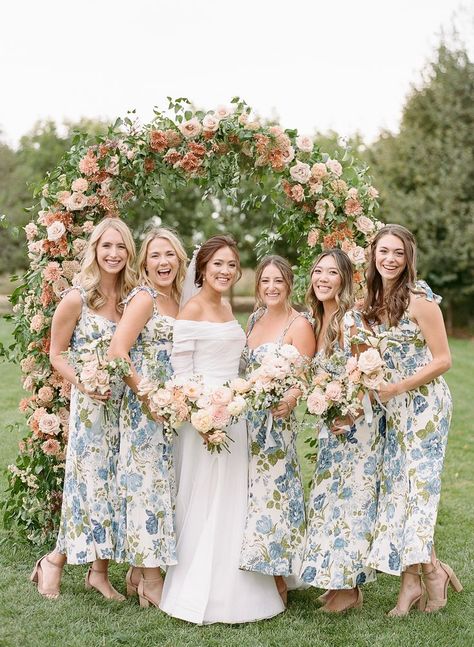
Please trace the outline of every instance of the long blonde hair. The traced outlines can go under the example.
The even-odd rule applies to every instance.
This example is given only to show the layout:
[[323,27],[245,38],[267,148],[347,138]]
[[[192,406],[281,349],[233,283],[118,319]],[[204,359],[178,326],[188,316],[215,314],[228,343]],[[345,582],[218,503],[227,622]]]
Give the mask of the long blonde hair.
[[78,280],[78,284],[84,288],[88,306],[95,311],[99,309],[108,301],[101,289],[101,276],[96,254],[97,246],[101,237],[107,229],[115,229],[121,236],[127,251],[127,257],[126,264],[117,277],[117,311],[123,311],[122,302],[137,283],[136,273],[134,267],[136,252],[135,244],[130,229],[121,219],[107,217],[100,221],[92,231],[84,255]]
[[[412,233],[402,225],[394,224],[388,224],[379,230],[371,243],[369,261],[366,273],[367,291],[363,309],[364,317],[367,321],[381,323],[385,316],[390,326],[398,324],[409,304],[411,292],[418,293],[415,286],[416,278],[416,242]],[[400,239],[404,247],[406,263],[405,267],[390,288],[385,290],[382,282],[382,278],[376,267],[376,249],[379,242],[385,235],[393,235]]]
[[[330,318],[324,339],[323,347],[326,355],[330,355],[339,341],[343,324],[343,319],[346,312],[354,305],[353,274],[354,270],[351,261],[345,252],[338,248],[331,248],[321,253],[316,259],[311,269],[310,277],[312,277],[314,271],[319,262],[326,256],[331,256],[335,260],[341,279],[341,284],[339,292],[336,296],[337,308]],[[323,303],[317,299],[311,282],[306,294],[306,302],[314,319],[314,330],[315,336],[317,339],[321,329],[324,311]]]
[[289,312],[292,308],[291,298],[294,278],[293,271],[288,261],[284,258],[278,255],[271,255],[264,257],[257,267],[255,273],[255,300],[256,298],[255,310],[265,306],[260,295],[260,283],[263,272],[268,266],[273,266],[277,268],[281,274],[285,285],[287,289],[286,302],[285,304]]
[[148,285],[156,289],[150,280],[146,268],[146,263],[149,243],[158,238],[165,239],[170,243],[177,255],[179,263],[177,273],[172,285],[171,296],[177,303],[179,303],[186,271],[187,261],[187,256],[182,243],[178,237],[172,230],[162,227],[154,227],[147,231],[147,232],[139,250],[137,262],[138,280],[140,285]]

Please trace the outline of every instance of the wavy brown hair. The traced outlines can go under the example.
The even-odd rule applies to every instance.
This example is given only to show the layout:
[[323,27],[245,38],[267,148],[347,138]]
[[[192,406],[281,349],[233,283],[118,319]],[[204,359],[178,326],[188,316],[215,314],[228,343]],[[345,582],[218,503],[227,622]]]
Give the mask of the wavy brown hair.
[[[401,225],[395,224],[388,224],[379,230],[371,243],[368,266],[366,272],[367,291],[363,308],[363,315],[367,322],[381,323],[387,319],[389,326],[397,326],[409,304],[410,298],[410,293],[418,293],[415,287],[416,277],[416,242],[413,234],[407,229]],[[403,244],[406,262],[405,268],[390,287],[384,289],[382,278],[376,267],[376,249],[382,238],[387,235],[395,235]]]
[[229,247],[233,253],[237,262],[238,280],[242,274],[240,264],[240,257],[236,242],[233,238],[227,235],[216,235],[204,242],[201,246],[196,256],[195,285],[202,288],[204,275],[207,264],[218,250],[224,247]]
[[87,305],[94,310],[98,310],[106,303],[107,299],[103,293],[100,286],[101,275],[97,260],[96,250],[101,237],[108,229],[114,229],[120,234],[127,250],[127,257],[126,264],[117,277],[117,310],[122,312],[124,307],[122,303],[129,293],[137,285],[137,278],[134,266],[136,255],[135,244],[130,230],[126,224],[118,218],[107,217],[100,221],[92,231],[85,252],[77,282],[85,289]]
[[141,285],[148,285],[154,289],[157,289],[150,280],[146,268],[146,263],[149,244],[154,240],[158,238],[166,240],[170,243],[176,253],[179,263],[177,273],[172,285],[171,296],[177,303],[179,303],[186,271],[187,260],[187,256],[182,243],[177,235],[172,230],[162,227],[152,227],[146,234],[140,248],[137,261],[138,273],[138,280]]
[[[324,351],[327,356],[333,352],[339,341],[343,324],[343,318],[347,311],[350,310],[354,303],[353,277],[354,269],[352,264],[347,254],[338,248],[331,248],[321,253],[316,259],[311,269],[310,278],[312,279],[313,272],[322,259],[328,256],[334,258],[341,280],[341,284],[339,292],[336,296],[337,308],[330,318],[324,339]],[[307,291],[305,301],[309,308],[314,319],[314,330],[315,336],[317,339],[321,329],[324,312],[323,303],[317,299],[311,282]]]
[[278,255],[270,255],[265,257],[264,257],[257,267],[255,274],[255,297],[256,299],[255,310],[261,307],[265,307],[263,301],[260,295],[260,283],[264,270],[271,265],[277,268],[281,274],[285,285],[287,289],[286,302],[287,309],[291,311],[292,306],[291,301],[291,297],[293,286],[294,274],[290,264],[286,259]]

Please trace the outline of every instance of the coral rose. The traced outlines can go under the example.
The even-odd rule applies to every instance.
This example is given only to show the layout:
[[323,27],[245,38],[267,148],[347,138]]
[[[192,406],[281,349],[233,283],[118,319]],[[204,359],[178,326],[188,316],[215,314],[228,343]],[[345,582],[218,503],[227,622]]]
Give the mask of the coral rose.
[[309,231],[307,239],[307,243],[309,247],[313,247],[316,246],[320,236],[320,231],[316,229],[313,229]]
[[167,139],[166,133],[161,130],[152,130],[150,133],[150,148],[157,152],[162,152],[169,147],[168,137]]
[[72,182],[71,187],[73,192],[83,193],[87,190],[89,185],[87,180],[84,178],[77,178]]
[[96,157],[91,153],[87,153],[85,157],[83,157],[79,163],[79,169],[84,175],[89,176],[93,175],[99,171],[99,166]]
[[354,198],[348,198],[345,202],[344,209],[345,215],[353,216],[357,216],[362,214],[363,210],[362,206],[358,199]]

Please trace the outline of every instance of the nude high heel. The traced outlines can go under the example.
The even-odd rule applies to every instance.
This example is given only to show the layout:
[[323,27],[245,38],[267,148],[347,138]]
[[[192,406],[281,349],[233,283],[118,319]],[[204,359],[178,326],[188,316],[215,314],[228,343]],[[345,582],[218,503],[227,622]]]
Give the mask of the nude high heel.
[[450,566],[436,559],[436,564],[432,564],[432,570],[423,575],[428,577],[440,569],[446,574],[446,578],[444,588],[444,597],[440,599],[432,599],[428,597],[425,612],[430,613],[438,611],[446,606],[447,602],[447,593],[448,587],[450,584],[454,591],[460,592],[464,589],[456,575]]
[[407,570],[402,574],[406,575],[407,574],[415,577],[419,579],[421,589],[421,593],[410,601],[407,609],[405,610],[399,608],[398,604],[391,610],[387,614],[387,616],[392,617],[403,617],[407,616],[412,608],[416,605],[419,610],[422,611],[425,609],[426,601],[426,589],[424,584],[421,578],[421,574],[419,571],[415,573]]
[[148,608],[150,604],[158,608],[161,600],[161,593],[160,596],[160,600],[156,601],[149,597],[144,591],[145,583],[157,582],[161,582],[163,585],[163,579],[162,577],[150,579],[146,579],[143,575],[138,585],[137,590],[139,601],[140,606],[144,608]]
[[91,566],[90,566],[87,573],[85,577],[85,588],[88,590],[94,589],[100,593],[105,599],[121,602],[125,601],[126,598],[112,587],[112,586],[109,582],[112,591],[110,595],[106,595],[99,589],[95,586],[90,583],[90,576],[93,572],[105,574],[108,572],[95,569]]
[[132,580],[132,577],[133,571],[135,567],[131,566],[130,567],[127,572],[126,577],[126,589],[127,597],[131,597],[139,595],[138,594],[138,585],[134,584]]
[[[341,609],[335,610],[324,606],[319,609],[320,612],[337,614],[344,613],[352,609],[361,609],[363,605],[363,594],[361,589],[357,586],[356,588],[357,592],[357,597],[355,601],[349,604],[345,607]],[[326,596],[326,602],[328,602],[333,596]]]
[[43,589],[43,572],[41,564],[45,559],[49,565],[62,571],[62,567],[59,566],[48,560],[48,553],[39,559],[36,563],[32,573],[30,577],[30,581],[37,586],[38,593],[44,597],[48,599],[57,599],[61,593],[59,589]]

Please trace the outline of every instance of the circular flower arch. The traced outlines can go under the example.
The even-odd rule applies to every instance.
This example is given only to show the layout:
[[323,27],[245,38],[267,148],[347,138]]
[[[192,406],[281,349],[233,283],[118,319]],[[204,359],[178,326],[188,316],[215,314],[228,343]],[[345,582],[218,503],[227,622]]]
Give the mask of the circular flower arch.
[[[37,192],[37,216],[25,227],[30,265],[22,285],[12,295],[15,344],[10,356],[21,364],[23,387],[30,394],[21,400],[18,408],[27,415],[28,431],[20,446],[16,463],[9,466],[9,489],[3,506],[6,525],[14,525],[33,543],[44,543],[54,538],[59,520],[65,451],[68,438],[68,408],[70,385],[51,366],[48,359],[51,319],[61,292],[73,282],[89,234],[97,221],[104,217],[126,217],[127,209],[137,200],[153,206],[157,214],[162,212],[171,196],[167,194],[192,181],[206,193],[222,194],[231,201],[237,200],[237,190],[242,177],[250,178],[255,189],[241,204],[241,209],[251,209],[261,200],[272,200],[272,218],[257,245],[260,254],[270,250],[277,240],[283,240],[298,250],[297,289],[302,295],[309,267],[316,254],[326,247],[339,246],[348,253],[356,268],[356,280],[361,280],[367,242],[379,225],[374,216],[378,193],[371,185],[366,173],[346,152],[341,160],[332,158],[320,150],[311,137],[259,122],[246,103],[235,97],[231,107],[220,107],[210,112],[192,111],[186,99],[170,100],[167,113],[157,112],[151,123],[140,127],[129,118],[117,120],[106,135],[92,139],[84,135],[75,136],[72,147]],[[270,176],[271,194],[262,197],[260,186]]]

